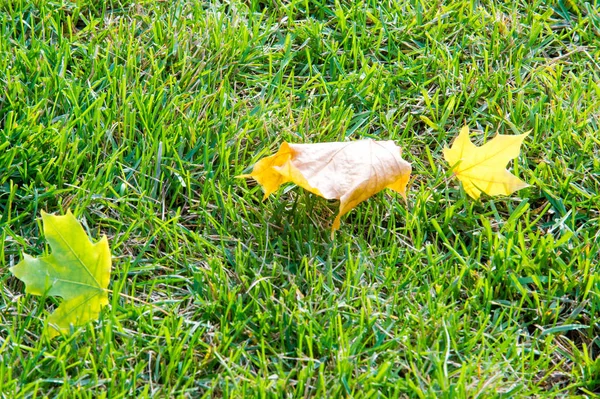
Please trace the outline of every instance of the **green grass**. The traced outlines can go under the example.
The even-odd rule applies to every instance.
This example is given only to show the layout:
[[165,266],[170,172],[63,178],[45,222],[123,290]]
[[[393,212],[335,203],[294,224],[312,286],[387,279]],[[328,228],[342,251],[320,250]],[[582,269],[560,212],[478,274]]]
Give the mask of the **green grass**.
[[[453,1],[446,5],[424,1],[321,1],[317,0],[204,2],[194,1],[1,0],[0,5],[0,217],[0,396],[14,398],[235,397],[449,397],[593,397],[600,393],[600,14],[595,1]],[[235,178],[285,141],[306,143],[368,138],[396,141],[413,167],[407,203],[391,192],[382,192],[347,214],[333,241],[328,234],[338,205],[288,185],[263,203],[260,186]],[[57,299],[28,296],[9,270],[25,252],[36,256],[48,249],[40,230],[39,212],[62,213],[71,208],[92,237],[108,235],[114,257],[111,290],[146,301],[147,305],[115,293],[98,322],[49,342],[42,335],[45,318]],[[532,185],[508,198],[470,199],[448,173],[441,151],[466,123],[478,144],[497,134],[531,133],[511,170]]]

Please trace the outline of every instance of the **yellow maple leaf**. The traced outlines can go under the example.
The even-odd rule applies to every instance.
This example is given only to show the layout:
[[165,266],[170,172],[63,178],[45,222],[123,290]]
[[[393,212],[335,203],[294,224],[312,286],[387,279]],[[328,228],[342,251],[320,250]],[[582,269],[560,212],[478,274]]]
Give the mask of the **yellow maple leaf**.
[[411,165],[401,157],[401,149],[392,141],[375,141],[370,139],[351,142],[337,142],[306,144],[292,144],[284,142],[276,154],[264,158],[255,164],[252,173],[237,177],[253,178],[263,187],[266,198],[284,183],[292,182],[311,192],[327,199],[340,199],[340,210],[332,225],[332,233],[339,228],[341,217],[363,201],[387,187],[399,193],[406,199],[406,188],[411,172]]
[[466,192],[474,199],[478,199],[483,192],[489,195],[509,195],[518,190],[529,186],[506,169],[507,163],[519,155],[521,144],[528,133],[517,135],[498,135],[478,148],[469,140],[469,128],[465,125],[461,130],[459,135],[454,141],[451,148],[444,148],[443,153],[445,159],[451,167],[456,177],[461,181]]

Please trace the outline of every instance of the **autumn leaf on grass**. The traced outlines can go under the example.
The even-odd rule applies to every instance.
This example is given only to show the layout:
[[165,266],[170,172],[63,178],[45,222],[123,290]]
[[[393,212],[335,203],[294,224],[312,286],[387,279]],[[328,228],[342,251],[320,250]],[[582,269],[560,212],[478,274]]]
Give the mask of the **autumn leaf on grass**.
[[406,188],[411,172],[411,165],[401,157],[401,149],[392,141],[375,141],[369,139],[351,142],[338,142],[307,144],[291,144],[284,142],[276,154],[264,158],[255,164],[252,173],[238,177],[254,178],[264,189],[266,198],[284,183],[292,182],[321,197],[340,200],[340,210],[332,225],[332,233],[339,228],[341,217],[363,201],[387,187],[396,191],[406,198]]
[[47,335],[51,338],[62,332],[68,332],[70,325],[78,326],[97,318],[102,307],[108,304],[107,288],[109,283],[111,264],[111,255],[107,239],[104,235],[100,241],[94,244],[89,240],[83,228],[69,210],[65,216],[50,215],[42,211],[43,231],[52,251],[51,254],[37,258],[24,254],[22,261],[10,270],[18,278],[26,284],[26,292],[35,295],[59,296],[63,298],[62,304],[48,317]]
[[461,129],[459,136],[454,141],[451,148],[443,148],[444,158],[449,164],[457,178],[461,181],[466,192],[474,199],[478,199],[483,192],[489,195],[509,195],[514,192],[529,186],[506,170],[507,163],[519,155],[521,144],[528,133],[517,135],[498,135],[478,148],[469,140],[469,130],[467,126]]

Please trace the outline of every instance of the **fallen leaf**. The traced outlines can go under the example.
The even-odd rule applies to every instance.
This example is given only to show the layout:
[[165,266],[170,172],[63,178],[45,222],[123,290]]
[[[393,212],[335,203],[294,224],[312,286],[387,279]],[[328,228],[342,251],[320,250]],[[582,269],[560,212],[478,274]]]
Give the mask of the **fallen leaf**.
[[264,158],[255,164],[252,173],[238,177],[253,178],[264,188],[265,199],[285,182],[292,182],[321,197],[340,200],[340,210],[332,225],[332,234],[339,228],[341,217],[363,201],[387,187],[399,193],[406,199],[406,188],[411,172],[411,165],[401,157],[401,149],[392,141],[375,141],[370,139],[351,142],[338,142],[307,144],[291,144],[284,142],[276,154]]
[[26,284],[26,292],[35,295],[59,296],[63,298],[62,304],[48,317],[47,335],[51,338],[62,332],[68,332],[70,325],[78,326],[98,317],[102,306],[108,305],[108,295],[107,288],[109,283],[111,264],[111,255],[107,239],[104,235],[100,241],[94,244],[89,240],[83,228],[69,210],[65,216],[50,215],[42,211],[43,231],[53,253],[37,258],[24,254],[21,262],[10,269],[12,273]]
[[466,192],[474,199],[478,199],[483,192],[489,195],[509,195],[518,190],[529,186],[506,169],[507,163],[519,155],[521,144],[528,133],[517,135],[498,135],[478,148],[469,140],[469,130],[467,126],[461,129],[459,136],[455,139],[451,148],[443,148],[444,158],[449,164],[455,176],[461,181]]

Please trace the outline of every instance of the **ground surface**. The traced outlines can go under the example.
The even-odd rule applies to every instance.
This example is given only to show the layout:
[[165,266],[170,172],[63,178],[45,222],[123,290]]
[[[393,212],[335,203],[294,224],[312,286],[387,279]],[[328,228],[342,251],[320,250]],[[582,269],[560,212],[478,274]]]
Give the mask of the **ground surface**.
[[[0,198],[2,237],[0,264],[0,392],[3,397],[308,397],[543,397],[592,396],[600,391],[600,279],[599,274],[600,134],[600,14],[589,1],[477,2],[382,1],[331,2],[315,0],[202,2],[198,1],[4,0],[0,2]],[[305,143],[363,138],[395,140],[413,167],[407,203],[391,192],[382,192],[345,216],[333,242],[328,233],[338,205],[288,185],[262,203],[262,191],[255,183],[234,178],[285,141]],[[39,212],[63,213],[70,208],[93,237],[108,235],[113,255],[112,297],[100,320],[52,342],[42,337],[43,323],[57,299],[29,296],[8,270],[25,252],[36,256],[48,249],[40,230]],[[466,123],[478,145],[497,134],[531,133],[511,170],[532,186],[507,197],[470,199],[448,172],[441,151]]]

